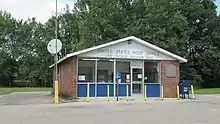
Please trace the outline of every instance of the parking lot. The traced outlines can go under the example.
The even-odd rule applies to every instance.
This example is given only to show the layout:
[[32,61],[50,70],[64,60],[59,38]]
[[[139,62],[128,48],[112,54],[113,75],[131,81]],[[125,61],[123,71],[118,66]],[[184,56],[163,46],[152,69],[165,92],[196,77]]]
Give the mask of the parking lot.
[[19,105],[36,104],[51,104],[52,102],[52,96],[50,92],[46,91],[47,92],[16,92],[6,95],[1,96],[0,94],[0,106],[7,105]]
[[[0,111],[1,123],[8,124],[51,124],[49,123],[58,124],[65,123],[88,124],[141,124],[147,123],[156,124],[215,124],[219,123],[220,119],[220,95],[207,95],[197,96],[197,100],[163,100],[165,101],[157,100],[150,100],[146,102],[142,101],[122,101],[118,102],[114,101],[108,102],[104,101],[100,102],[92,102],[88,103],[82,102],[68,103],[56,105],[50,104],[49,101],[43,98],[51,98],[48,96],[41,97],[35,94],[36,101],[34,102],[42,102],[38,104],[33,104],[33,100],[31,103],[29,100],[20,102],[20,104],[6,105],[6,103],[2,104],[1,102],[5,102],[1,96],[0,99]],[[22,95],[20,94],[17,96],[21,97],[17,100],[15,93],[13,97],[9,95],[8,101],[10,99],[15,102],[19,102]],[[45,100],[38,100],[42,98]],[[29,93],[29,97],[31,96]],[[7,97],[3,98],[6,99]]]

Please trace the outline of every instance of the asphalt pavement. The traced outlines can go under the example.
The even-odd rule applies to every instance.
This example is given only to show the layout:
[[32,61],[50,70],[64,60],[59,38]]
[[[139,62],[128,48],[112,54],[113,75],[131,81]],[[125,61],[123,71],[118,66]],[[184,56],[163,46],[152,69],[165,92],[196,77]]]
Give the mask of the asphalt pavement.
[[[50,104],[50,101],[45,98],[52,98],[48,95],[41,95],[45,93],[39,94],[34,97],[31,97],[24,93],[23,95],[19,94],[17,99],[16,96],[9,96],[7,101],[5,96],[5,100],[1,100],[3,97],[0,98],[0,113],[1,123],[4,124],[60,124],[64,123],[65,124],[71,123],[76,124],[149,124],[214,124],[218,124],[220,121],[220,95],[197,95],[197,100],[160,100],[138,101],[119,101],[121,102],[112,101],[108,102],[104,101],[81,102],[66,103],[57,105]],[[6,103],[14,103],[9,100],[10,98],[13,101],[19,100],[23,98],[27,100],[19,101],[20,104],[12,105],[6,105]],[[35,98],[39,100],[32,101]],[[38,104],[33,103],[38,101]],[[40,98],[44,98],[40,100]]]
[[52,102],[52,97],[51,92],[45,91],[47,92],[17,92],[6,95],[0,95],[0,106],[5,105],[19,105],[36,104],[51,104]]

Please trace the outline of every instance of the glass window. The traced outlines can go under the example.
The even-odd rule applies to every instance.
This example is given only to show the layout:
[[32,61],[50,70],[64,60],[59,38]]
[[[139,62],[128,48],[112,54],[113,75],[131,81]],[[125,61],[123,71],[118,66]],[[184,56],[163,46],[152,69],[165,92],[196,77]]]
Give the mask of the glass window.
[[121,76],[120,80],[121,78],[120,82],[123,83],[130,83],[131,82],[130,79],[131,79],[130,74],[130,60],[122,60],[124,61],[117,60],[116,63],[116,72],[120,73],[121,75]]
[[85,59],[80,59],[78,62],[78,82],[94,82],[95,80],[94,81],[95,77],[95,60]]
[[160,83],[158,82],[159,80],[158,81],[159,74],[158,69],[159,71],[158,62],[145,62],[144,65],[144,82],[147,83]]
[[113,60],[105,59],[99,59],[97,62],[97,82],[100,83],[113,83],[113,80],[114,76],[113,78],[114,68],[114,62]]
[[132,77],[133,81],[142,81],[142,69],[134,68],[133,69],[133,74],[132,76],[133,78]]

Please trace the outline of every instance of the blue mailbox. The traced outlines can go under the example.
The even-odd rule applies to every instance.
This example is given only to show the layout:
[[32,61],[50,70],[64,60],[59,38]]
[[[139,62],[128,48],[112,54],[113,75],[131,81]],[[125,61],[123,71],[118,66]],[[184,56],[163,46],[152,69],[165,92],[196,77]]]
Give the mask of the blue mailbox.
[[190,81],[188,80],[183,80],[181,81],[180,81],[178,85],[179,85],[179,92],[181,96],[181,98],[185,99],[185,95],[188,95],[188,99],[189,97],[190,83]]

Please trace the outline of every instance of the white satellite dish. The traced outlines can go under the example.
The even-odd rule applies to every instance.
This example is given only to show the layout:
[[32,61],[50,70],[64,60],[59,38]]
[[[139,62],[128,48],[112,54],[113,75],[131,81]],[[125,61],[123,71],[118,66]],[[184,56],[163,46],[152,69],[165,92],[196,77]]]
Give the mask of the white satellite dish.
[[[50,54],[55,54],[59,52],[60,52],[60,51],[62,47],[62,43],[59,39],[55,40],[57,39],[54,39],[52,40],[48,43],[47,48],[48,52],[52,53]],[[56,41],[57,43],[57,52],[56,49]]]

